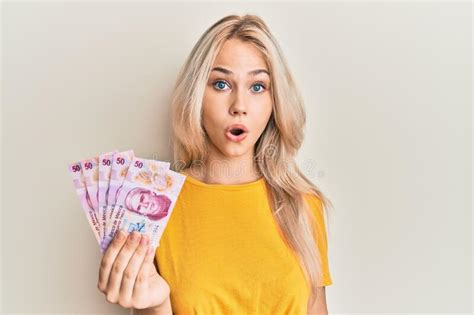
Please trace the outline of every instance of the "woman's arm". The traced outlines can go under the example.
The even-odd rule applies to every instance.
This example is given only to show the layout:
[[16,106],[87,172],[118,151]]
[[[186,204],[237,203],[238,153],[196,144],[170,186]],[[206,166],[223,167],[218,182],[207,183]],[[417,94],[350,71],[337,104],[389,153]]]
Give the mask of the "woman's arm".
[[156,308],[141,309],[139,310],[137,309],[133,309],[132,315],[173,315],[172,311],[171,304],[169,296],[166,301],[163,304]]
[[320,286],[322,287],[317,287],[316,292],[316,301],[308,310],[308,315],[327,315],[328,313],[326,302],[325,286]]

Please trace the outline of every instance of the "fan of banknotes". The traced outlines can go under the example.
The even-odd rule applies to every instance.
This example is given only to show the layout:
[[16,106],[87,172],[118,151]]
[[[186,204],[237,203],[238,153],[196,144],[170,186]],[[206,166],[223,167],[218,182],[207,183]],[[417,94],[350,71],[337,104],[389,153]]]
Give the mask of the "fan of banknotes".
[[176,202],[185,180],[186,176],[170,170],[170,162],[145,159],[135,157],[133,150],[121,152],[115,151],[102,154],[95,157],[70,164],[69,171],[83,210],[102,252],[106,250],[117,231],[121,229],[131,232],[136,231],[149,236],[150,244],[155,248],[159,246],[159,242]]

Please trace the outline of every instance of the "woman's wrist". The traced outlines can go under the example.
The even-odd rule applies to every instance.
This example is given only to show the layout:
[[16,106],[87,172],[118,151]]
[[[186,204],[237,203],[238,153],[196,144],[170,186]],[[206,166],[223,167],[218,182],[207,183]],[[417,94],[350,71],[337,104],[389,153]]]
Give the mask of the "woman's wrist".
[[168,296],[166,300],[161,304],[157,306],[144,309],[133,309],[132,315],[173,315],[172,311],[170,297]]

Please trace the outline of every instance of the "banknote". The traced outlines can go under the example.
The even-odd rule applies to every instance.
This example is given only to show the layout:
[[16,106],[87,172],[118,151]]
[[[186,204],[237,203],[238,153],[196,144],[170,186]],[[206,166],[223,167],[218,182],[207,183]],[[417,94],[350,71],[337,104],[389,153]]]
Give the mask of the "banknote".
[[[99,221],[99,226],[101,225],[100,220],[98,202],[98,156],[81,161],[82,171],[84,178],[87,192],[92,204],[94,210]],[[104,232],[100,231],[101,238],[103,238],[103,233]]]
[[91,200],[93,208],[97,211],[98,209],[98,199],[97,195],[98,191],[98,157],[94,157],[89,159],[83,160],[81,162],[82,170],[85,181],[86,188]]
[[72,177],[73,182],[76,192],[76,193],[79,198],[80,202],[89,224],[99,245],[101,243],[101,239],[100,226],[98,220],[96,211],[94,210],[91,198],[88,193],[86,187],[82,169],[81,162],[76,162],[69,165],[69,171]]
[[99,155],[99,170],[98,193],[98,217],[101,228],[101,236],[105,235],[106,223],[107,223],[106,216],[107,199],[109,190],[109,184],[111,171],[112,167],[112,163],[113,155],[119,151],[115,150],[114,151],[106,153]]
[[129,232],[136,231],[149,236],[151,245],[155,248],[159,246],[159,241],[163,233],[169,219],[185,180],[186,176],[168,169],[171,163],[138,158],[134,158],[131,164],[123,186],[119,194],[116,206],[121,210],[116,211],[117,216],[113,218],[117,221],[118,228]]
[[[111,222],[117,198],[119,190],[123,183],[127,173],[128,169],[133,158],[134,154],[133,150],[129,150],[127,151],[119,152],[114,154],[112,162],[110,178],[109,185],[109,192],[107,198],[107,206],[104,214],[106,219],[105,230],[104,236],[107,236],[109,233],[111,228]],[[101,250],[104,250],[105,246],[105,242],[106,237],[104,237],[103,240],[104,245],[101,245]]]
[[[107,248],[111,240],[114,236],[119,227],[120,228],[122,219],[126,210],[126,204],[128,193],[132,188],[136,187],[137,183],[134,179],[137,175],[136,169],[144,171],[140,175],[142,180],[156,181],[156,186],[163,179],[165,178],[165,172],[169,170],[170,163],[168,162],[140,159],[135,157],[132,161],[128,170],[127,175],[122,186],[119,191],[116,204],[113,213],[113,215],[109,223],[110,227],[107,232],[103,245],[103,249]],[[142,200],[144,204],[147,200]]]

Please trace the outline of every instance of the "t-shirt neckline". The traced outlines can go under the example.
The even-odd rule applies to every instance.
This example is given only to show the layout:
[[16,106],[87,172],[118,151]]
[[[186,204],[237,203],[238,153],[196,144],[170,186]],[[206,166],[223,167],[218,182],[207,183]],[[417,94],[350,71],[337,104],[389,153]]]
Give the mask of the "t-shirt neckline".
[[251,182],[239,184],[211,184],[203,182],[189,175],[182,172],[180,172],[181,174],[186,176],[186,181],[194,185],[207,188],[209,189],[224,190],[238,190],[254,188],[258,187],[264,184],[264,180],[265,181],[263,176],[256,180]]

